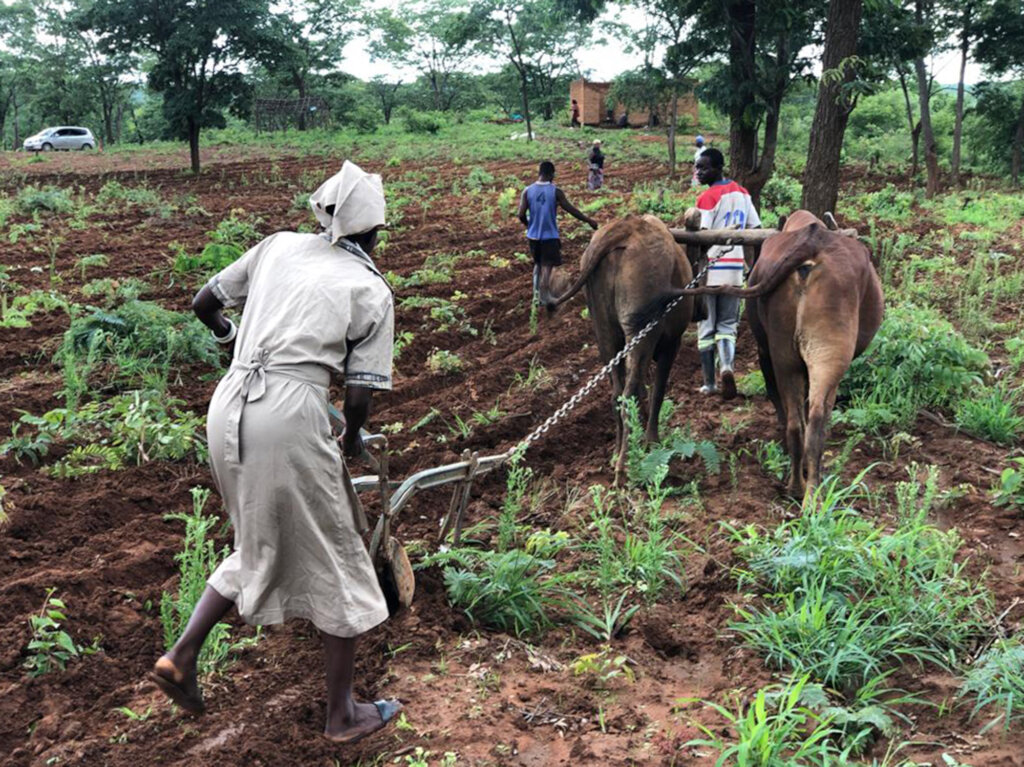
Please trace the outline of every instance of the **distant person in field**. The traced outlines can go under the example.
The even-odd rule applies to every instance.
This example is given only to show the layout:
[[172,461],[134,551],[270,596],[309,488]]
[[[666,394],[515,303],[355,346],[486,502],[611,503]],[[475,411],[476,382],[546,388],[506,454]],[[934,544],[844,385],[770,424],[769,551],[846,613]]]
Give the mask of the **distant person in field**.
[[581,128],[580,115],[580,108],[576,99],[571,99],[571,128]]
[[[295,618],[308,619],[320,632],[325,647],[327,694],[325,736],[335,743],[352,743],[385,726],[402,709],[398,701],[356,702],[353,696],[355,638],[388,619],[388,608],[361,534],[367,529],[366,520],[343,460],[364,454],[360,431],[368,416],[372,392],[391,388],[394,311],[392,292],[370,257],[385,219],[385,200],[380,178],[347,161],[340,172],[316,189],[309,202],[324,231],[321,235],[280,232],[269,236],[212,278],[195,296],[192,308],[220,344],[233,344],[233,361],[210,401],[207,430],[212,475],[234,527],[234,551],[215,569],[180,638],[156,663],[151,678],[171,700],[192,714],[202,714],[206,708],[197,680],[197,659],[208,634],[234,607],[248,624],[271,625]],[[328,387],[333,376],[344,380],[344,423],[340,452],[328,419]],[[221,313],[223,307],[245,307],[238,327]]]
[[[735,182],[724,178],[724,157],[718,149],[708,148],[701,153],[696,162],[696,172],[700,183],[710,187],[699,195],[697,203],[701,219],[701,229],[758,228],[761,223],[748,191]],[[736,337],[740,314],[741,298],[723,295],[707,295],[707,318],[698,324],[698,348],[702,364],[703,383],[699,390],[705,394],[717,393],[715,360],[717,347],[723,398],[732,399],[736,393],[733,369]],[[744,279],[744,258],[742,246],[712,245],[708,252],[707,286],[728,285],[742,286]]]
[[552,269],[562,265],[560,236],[557,224],[557,210],[559,206],[571,215],[594,229],[598,229],[598,222],[580,211],[569,202],[564,192],[554,185],[555,167],[551,161],[542,161],[539,166],[539,179],[522,192],[517,217],[527,229],[526,234],[530,251],[534,261],[534,294],[539,304],[546,305],[551,298],[550,289]]
[[691,188],[697,188],[700,184],[697,173],[697,162],[702,154],[706,149],[704,136],[698,134],[695,139],[695,145],[696,149],[694,157],[694,167],[691,182]]
[[588,155],[588,189],[592,191],[599,189],[603,183],[605,156],[601,149],[601,140],[594,140],[592,147]]

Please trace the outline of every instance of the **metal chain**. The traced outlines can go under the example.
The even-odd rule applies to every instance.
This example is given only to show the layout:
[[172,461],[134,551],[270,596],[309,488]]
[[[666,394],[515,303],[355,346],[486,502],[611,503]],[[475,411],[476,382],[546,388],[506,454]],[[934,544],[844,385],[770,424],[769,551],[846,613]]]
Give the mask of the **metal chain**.
[[[568,400],[531,433],[503,454],[507,460],[524,451],[532,444],[543,436],[589,395],[604,378],[657,326],[659,322],[688,296],[681,295],[669,302],[661,313],[643,328],[601,369],[596,373]],[[684,289],[688,290],[697,286],[708,270],[709,263],[706,263],[698,273]]]

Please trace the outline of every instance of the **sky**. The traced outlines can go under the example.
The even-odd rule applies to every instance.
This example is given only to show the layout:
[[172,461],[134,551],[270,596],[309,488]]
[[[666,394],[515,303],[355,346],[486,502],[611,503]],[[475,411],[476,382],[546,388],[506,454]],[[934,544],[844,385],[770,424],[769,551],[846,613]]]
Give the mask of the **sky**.
[[[588,79],[599,81],[609,81],[622,72],[639,66],[643,61],[639,53],[625,53],[621,44],[613,40],[578,51],[577,63],[582,71],[589,72]],[[353,41],[345,50],[344,70],[362,79],[384,74],[390,78],[398,76],[407,81],[415,78],[415,72],[401,71],[383,61],[370,61],[365,52],[365,42]],[[947,51],[931,59],[931,67],[936,80],[942,84],[956,84],[959,73],[959,52]],[[643,14],[639,9],[632,7],[616,7],[607,10],[596,23],[597,28],[601,27],[601,20],[614,20],[632,27],[640,27],[643,23]],[[979,65],[968,62],[965,80],[970,84],[986,79]],[[400,0],[372,0],[367,4],[373,7],[396,7]],[[485,70],[496,68],[496,62],[480,62]]]

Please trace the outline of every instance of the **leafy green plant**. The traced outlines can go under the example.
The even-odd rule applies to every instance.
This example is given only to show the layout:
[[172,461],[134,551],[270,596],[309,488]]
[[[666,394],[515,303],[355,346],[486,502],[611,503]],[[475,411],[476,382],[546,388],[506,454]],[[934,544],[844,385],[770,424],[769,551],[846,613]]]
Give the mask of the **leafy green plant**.
[[[211,493],[210,489],[195,487],[191,489],[192,499],[192,513],[172,513],[163,516],[165,520],[182,522],[186,527],[181,551],[174,556],[179,568],[179,582],[176,594],[163,592],[160,607],[160,617],[164,632],[165,646],[171,647],[184,630],[195,606],[206,587],[206,581],[220,562],[228,555],[227,547],[218,549],[211,537],[212,532],[219,523],[217,517],[202,513]],[[230,627],[225,623],[219,623],[211,630],[198,657],[198,668],[201,674],[216,672],[226,662],[230,649]]]
[[968,578],[964,561],[956,561],[960,540],[955,531],[941,531],[925,521],[937,492],[937,475],[932,472],[924,486],[914,478],[898,486],[897,528],[889,532],[863,518],[849,504],[857,495],[860,479],[842,489],[834,478],[824,482],[807,502],[801,517],[784,523],[768,536],[751,527],[732,533],[739,544],[737,552],[749,569],[739,571],[741,584],[760,585],[765,600],[764,607],[736,607],[740,620],[732,627],[743,639],[763,653],[771,665],[805,674],[849,696],[873,678],[909,660],[950,668],[983,631],[991,608],[991,597],[986,588]]
[[129,207],[138,207],[146,209],[153,215],[163,218],[168,218],[173,211],[173,206],[163,200],[157,191],[145,186],[128,187],[123,185],[114,178],[104,184],[100,189],[95,198],[96,204],[110,211],[120,210]]
[[999,506],[1004,506],[1024,511],[1024,458],[1018,458],[1010,459],[1012,465],[1004,469],[1001,473],[998,487],[993,490],[993,502]]
[[672,412],[674,405],[669,399],[664,402],[660,416],[662,439],[661,443],[650,445],[645,442],[645,430],[640,417],[639,406],[634,398],[622,399],[629,431],[627,451],[627,480],[633,488],[655,487],[659,489],[667,475],[670,462],[675,458],[689,459],[696,456],[701,458],[706,471],[717,474],[720,470],[721,459],[716,446],[708,440],[696,440],[686,431],[674,429],[667,433],[664,424],[668,419],[667,414]]
[[103,267],[109,265],[109,260],[107,256],[103,254],[90,254],[92,255],[83,256],[77,260],[76,264],[81,271],[81,278],[83,282],[85,281],[87,268],[98,267]]
[[599,652],[583,654],[567,665],[575,677],[582,677],[589,680],[592,686],[600,690],[607,690],[616,679],[623,679],[632,684],[635,680],[635,674],[632,669],[628,658],[623,655],[614,655],[609,647],[604,647]]
[[764,440],[760,439],[755,441],[755,455],[762,469],[769,475],[781,481],[785,478],[790,462],[781,443],[776,440]]
[[575,599],[570,608],[572,619],[575,625],[601,642],[609,642],[622,635],[628,627],[632,619],[639,610],[641,605],[625,605],[629,592],[625,590],[613,604],[611,596],[602,596],[598,610],[594,610],[588,602],[582,599]]
[[895,428],[903,429],[912,424],[920,410],[929,407],[952,409],[965,396],[982,384],[989,358],[982,352],[972,347],[937,311],[906,304],[898,304],[887,310],[885,319],[870,348],[852,363],[841,385],[841,393],[847,400],[835,417],[835,422],[846,423],[864,431],[876,433]]
[[1013,722],[1024,719],[1024,646],[1017,637],[1010,639],[999,639],[979,657],[967,673],[959,694],[961,698],[971,695],[975,697],[975,705],[971,713],[972,719],[986,707],[990,707],[1001,712],[981,729],[983,733],[1001,721],[1005,731],[1009,730]]
[[74,208],[74,203],[68,190],[52,186],[40,187],[29,185],[21,188],[15,198],[15,207],[21,214],[30,215],[37,212],[61,214],[70,213]]
[[64,670],[69,661],[84,654],[91,654],[98,651],[98,643],[94,641],[93,646],[85,647],[77,644],[69,634],[60,627],[68,619],[64,612],[67,608],[65,603],[54,595],[56,587],[47,588],[44,604],[39,613],[30,617],[32,636],[26,648],[28,656],[23,664],[30,676],[37,677],[55,670]]
[[456,374],[462,372],[463,368],[463,363],[460,357],[456,353],[445,350],[434,349],[428,356],[426,360],[426,365],[429,370],[434,373],[449,374]]
[[221,221],[214,230],[206,233],[210,240],[198,255],[193,255],[180,246],[176,248],[172,245],[173,262],[172,269],[176,274],[186,274],[199,273],[205,277],[218,272],[242,256],[248,248],[257,243],[262,238],[257,227],[263,222],[259,218],[249,215],[242,209],[233,209],[228,218]]

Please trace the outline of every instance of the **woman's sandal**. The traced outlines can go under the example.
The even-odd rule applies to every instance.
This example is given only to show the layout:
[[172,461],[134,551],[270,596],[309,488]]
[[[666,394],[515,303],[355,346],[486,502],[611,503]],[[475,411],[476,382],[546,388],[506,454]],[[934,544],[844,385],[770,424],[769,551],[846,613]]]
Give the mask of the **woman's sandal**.
[[205,713],[205,705],[198,687],[193,691],[188,690],[185,685],[185,676],[168,657],[163,656],[156,662],[149,678],[177,705],[192,714],[199,715]]
[[369,730],[361,732],[348,736],[333,737],[325,734],[325,737],[333,743],[345,745],[357,743],[370,735],[380,731],[403,709],[403,705],[397,700],[394,699],[374,701],[373,705],[375,706],[381,718],[380,724]]

